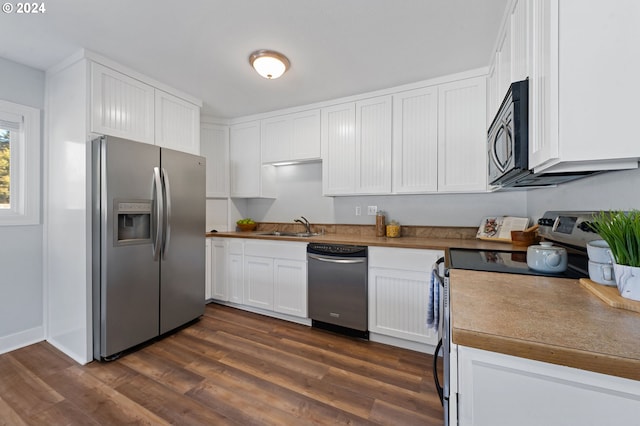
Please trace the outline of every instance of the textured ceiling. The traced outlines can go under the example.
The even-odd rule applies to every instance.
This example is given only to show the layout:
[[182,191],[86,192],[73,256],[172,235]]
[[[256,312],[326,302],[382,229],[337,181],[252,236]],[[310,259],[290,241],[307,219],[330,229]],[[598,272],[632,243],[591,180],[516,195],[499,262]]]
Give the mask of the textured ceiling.
[[[487,65],[507,0],[173,0],[55,0],[45,2],[46,13],[37,15],[2,14],[0,21],[0,57],[45,70],[83,47],[203,100],[205,114],[220,117],[235,117],[326,100],[417,81]],[[291,60],[291,68],[281,79],[269,81],[258,76],[248,64],[248,54],[257,49],[272,49],[283,53]]]

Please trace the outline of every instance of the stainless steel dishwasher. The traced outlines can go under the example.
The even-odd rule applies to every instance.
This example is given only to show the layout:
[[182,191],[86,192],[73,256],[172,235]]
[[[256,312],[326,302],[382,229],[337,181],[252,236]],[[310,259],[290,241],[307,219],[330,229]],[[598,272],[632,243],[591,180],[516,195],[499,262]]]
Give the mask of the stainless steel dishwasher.
[[368,339],[368,323],[367,246],[325,244],[321,243],[309,243],[307,247],[308,269],[308,309],[309,315],[312,320],[312,326],[358,337]]

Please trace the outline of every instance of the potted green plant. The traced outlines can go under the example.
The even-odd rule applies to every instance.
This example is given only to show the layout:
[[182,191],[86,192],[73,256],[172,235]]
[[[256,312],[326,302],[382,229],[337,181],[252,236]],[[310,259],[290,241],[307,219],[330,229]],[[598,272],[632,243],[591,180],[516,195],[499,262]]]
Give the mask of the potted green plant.
[[640,211],[633,210],[628,212],[617,211],[603,212],[596,216],[592,223],[592,227],[609,246],[614,263],[614,273],[617,287],[622,297],[640,301]]

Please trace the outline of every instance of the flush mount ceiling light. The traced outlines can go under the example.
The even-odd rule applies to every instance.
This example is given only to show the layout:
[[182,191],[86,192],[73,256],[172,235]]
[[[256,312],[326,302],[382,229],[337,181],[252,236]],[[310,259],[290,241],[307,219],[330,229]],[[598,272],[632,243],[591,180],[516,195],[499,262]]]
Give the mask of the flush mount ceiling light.
[[277,52],[268,50],[259,50],[252,53],[249,58],[249,62],[262,77],[269,79],[274,79],[278,78],[289,68],[290,64],[289,60],[283,55]]

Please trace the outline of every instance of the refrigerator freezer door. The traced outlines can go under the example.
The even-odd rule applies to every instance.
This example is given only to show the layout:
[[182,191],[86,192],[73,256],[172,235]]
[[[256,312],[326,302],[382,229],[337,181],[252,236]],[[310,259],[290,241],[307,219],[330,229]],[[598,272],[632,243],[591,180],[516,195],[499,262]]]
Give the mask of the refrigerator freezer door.
[[161,152],[161,158],[166,197],[165,216],[167,223],[161,263],[160,292],[160,334],[167,332],[203,315],[205,307],[205,178],[205,158],[163,148]]
[[99,276],[94,282],[94,335],[94,354],[96,358],[111,356],[157,336],[159,332],[159,261],[153,260],[153,245],[156,235],[156,221],[155,212],[158,206],[155,197],[153,169],[160,165],[160,149],[155,146],[109,137],[94,142],[94,277]]

